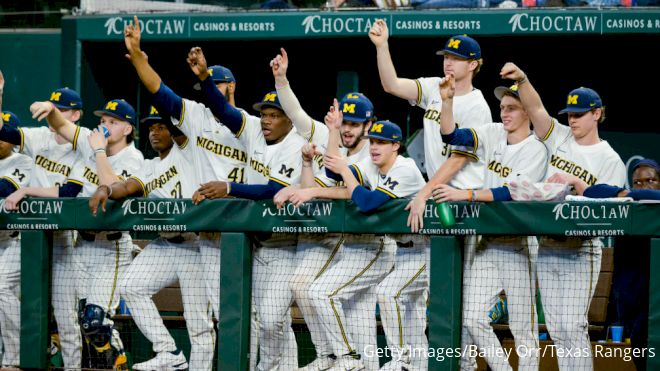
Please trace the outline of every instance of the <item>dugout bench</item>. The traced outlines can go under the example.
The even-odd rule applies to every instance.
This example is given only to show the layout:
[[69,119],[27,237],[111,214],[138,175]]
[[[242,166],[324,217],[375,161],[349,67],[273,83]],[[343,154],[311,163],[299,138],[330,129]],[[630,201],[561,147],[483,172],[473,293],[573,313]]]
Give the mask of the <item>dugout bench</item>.
[[[270,201],[228,200],[206,201],[196,207],[188,200],[156,200],[134,199],[135,203],[176,203],[186,210],[174,215],[140,214],[145,208],[132,208],[117,202],[109,202],[107,212],[95,218],[90,216],[86,199],[28,199],[18,213],[10,213],[0,207],[0,229],[22,229],[22,289],[21,368],[26,369],[46,369],[48,362],[47,350],[49,345],[48,314],[50,291],[49,279],[51,258],[49,229],[97,230],[102,229],[134,230],[141,226],[155,225],[184,226],[187,231],[222,231],[223,253],[221,275],[221,313],[218,344],[218,370],[245,370],[248,362],[252,256],[246,232],[272,231],[284,227],[308,228],[312,226],[319,231],[354,233],[366,232],[407,233],[405,200],[393,201],[374,214],[362,215],[350,201],[312,201],[297,209],[290,207],[278,210]],[[457,237],[465,234],[506,235],[565,235],[578,233],[597,234],[621,233],[641,236],[660,237],[660,205],[632,203],[619,204],[589,203],[508,202],[504,203],[456,203],[450,205],[457,219],[457,225],[446,230],[439,223],[434,205],[429,202],[425,216],[425,233],[431,234],[431,267],[428,323],[429,329],[429,347],[437,349],[457,348],[460,343],[462,252]],[[660,238],[652,240],[649,327],[649,346],[660,350],[660,316],[660,272],[654,267],[660,267]],[[444,361],[430,361],[430,370],[454,370],[459,359],[446,357]],[[37,214],[29,204],[36,202],[57,204],[49,214]],[[660,368],[660,359],[650,358],[648,364],[650,369]]]

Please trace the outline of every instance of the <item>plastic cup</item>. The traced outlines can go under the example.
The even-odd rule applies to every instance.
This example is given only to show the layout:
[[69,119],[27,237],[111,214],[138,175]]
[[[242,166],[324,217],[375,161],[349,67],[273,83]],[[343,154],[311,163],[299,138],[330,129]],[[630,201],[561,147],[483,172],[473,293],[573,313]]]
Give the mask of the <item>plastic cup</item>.
[[609,329],[611,336],[612,341],[618,343],[622,342],[623,338],[623,331],[624,327],[622,326],[610,326]]
[[451,227],[455,225],[455,219],[451,209],[447,203],[440,203],[436,205],[436,206],[440,221],[443,227],[447,228]]

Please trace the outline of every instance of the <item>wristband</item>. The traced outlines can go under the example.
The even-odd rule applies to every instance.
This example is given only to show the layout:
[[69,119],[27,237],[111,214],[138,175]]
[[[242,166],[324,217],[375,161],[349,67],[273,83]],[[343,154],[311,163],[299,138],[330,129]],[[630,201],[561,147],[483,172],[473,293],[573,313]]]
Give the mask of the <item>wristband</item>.
[[231,190],[231,183],[227,181],[226,183],[225,181],[226,185],[227,190],[226,191],[228,196],[230,194]]
[[516,81],[516,84],[519,86],[523,84],[528,81],[527,77],[526,73],[521,80]]
[[99,148],[94,150],[95,154],[98,153],[106,153],[106,149],[104,148]]

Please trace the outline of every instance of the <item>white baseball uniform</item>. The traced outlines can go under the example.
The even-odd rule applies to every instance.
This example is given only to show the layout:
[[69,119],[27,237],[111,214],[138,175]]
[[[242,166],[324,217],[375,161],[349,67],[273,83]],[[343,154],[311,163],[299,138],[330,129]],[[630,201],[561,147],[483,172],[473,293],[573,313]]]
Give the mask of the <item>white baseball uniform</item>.
[[[301,232],[298,236],[298,242],[296,253],[297,266],[291,284],[295,300],[305,319],[317,357],[326,357],[332,354],[332,349],[313,306],[308,297],[308,289],[312,282],[339,259],[342,254],[342,243],[345,238],[350,239],[351,235],[331,234],[321,235]],[[322,154],[313,159],[312,168],[316,183],[322,187],[336,186],[336,181],[327,177],[323,163],[323,155],[326,151],[329,134],[329,129],[322,123],[311,118],[301,107],[290,86],[277,87],[279,100],[286,114],[292,121],[298,132],[301,136],[317,146],[317,150]],[[345,303],[345,313],[349,323],[356,323],[362,321],[373,320],[373,331],[357,331],[353,336],[359,350],[365,349],[369,344],[376,346],[375,300],[356,300]],[[369,147],[367,141],[358,153],[347,157],[350,164],[369,157]],[[347,149],[342,148],[343,155],[347,155]],[[368,295],[362,295],[359,299],[367,299]],[[375,369],[379,361],[375,358]]]
[[[80,327],[77,318],[78,288],[79,280],[77,275],[80,270],[73,248],[73,242],[75,238],[75,231],[54,231],[53,236],[52,298],[53,313],[56,320],[59,335],[63,361],[66,368],[81,368],[81,357],[80,346],[81,342]],[[30,187],[50,187],[63,185],[79,155],[74,151],[71,143],[58,144],[55,138],[56,134],[46,127],[36,128],[19,128],[21,143],[18,151],[30,157],[35,161],[35,166],[30,183]]]
[[[485,359],[492,370],[512,370],[508,360],[501,351],[501,344],[491,328],[488,312],[498,302],[500,292],[504,290],[506,294],[510,329],[514,337],[516,349],[520,348],[518,370],[537,370],[539,366],[538,352],[530,351],[538,348],[538,335],[536,319],[536,278],[534,274],[534,264],[537,252],[536,237],[512,236],[501,237],[483,237],[480,247],[475,254],[469,280],[479,284],[468,286],[466,293],[466,325],[471,336],[480,350],[484,350]],[[532,134],[517,144],[508,144],[508,133],[501,123],[492,123],[471,129],[477,156],[486,164],[484,188],[496,188],[504,186],[513,180],[523,178],[533,182],[541,181],[544,177],[547,164],[547,148]]]
[[[208,299],[204,282],[205,275],[196,234],[191,232],[166,232],[149,244],[134,260],[128,268],[120,288],[120,292],[130,310],[135,323],[148,340],[152,342],[154,353],[177,351],[177,345],[165,326],[152,298],[158,291],[178,281],[180,285],[185,319],[191,346],[189,365],[190,369],[199,370],[211,370],[214,350],[213,323],[208,310]],[[191,166],[192,160],[191,144],[187,140],[182,149],[174,145],[167,156],[162,160],[158,157],[145,162],[144,170],[131,177],[139,182],[142,187],[144,195],[149,198],[191,198],[198,186],[196,168]]]
[[[568,238],[562,241],[542,236],[539,242],[539,250],[537,268],[538,280],[547,327],[556,347],[566,349],[580,349],[585,351],[571,353],[565,357],[558,357],[559,370],[593,370],[593,360],[588,332],[588,311],[600,271],[602,241],[598,238],[592,239]],[[589,185],[600,183],[624,187],[626,180],[626,169],[620,157],[605,140],[593,145],[581,145],[576,142],[571,130],[568,126],[562,125],[553,119],[548,133],[541,139],[549,150],[549,160],[546,175],[546,179],[556,173],[575,175]]]
[[[294,362],[293,367],[297,367],[297,355],[283,354],[283,350],[289,351],[290,347],[285,346],[291,339],[292,331],[290,325],[290,308],[293,298],[293,293],[288,285],[283,288],[282,284],[290,282],[295,270],[295,249],[297,242],[294,235],[283,233],[256,234],[255,242],[257,246],[254,252],[253,265],[253,286],[252,294],[259,325],[259,362],[256,370],[270,370],[276,367],[288,367],[284,363]],[[243,113],[243,124],[235,136],[247,147],[248,161],[246,172],[248,184],[266,184],[271,180],[286,187],[299,182],[302,166],[301,148],[306,142],[293,128],[279,143],[268,145],[262,132],[260,118]]]
[[[442,103],[439,87],[442,78],[438,77],[416,79],[418,94],[417,100],[409,102],[425,110],[423,122],[424,130],[425,167],[429,179],[436,173],[453,151],[467,156],[475,160],[476,155],[473,151],[462,147],[452,148],[447,144],[443,143],[440,130],[440,118]],[[453,114],[456,125],[463,128],[473,128],[484,124],[493,122],[490,109],[482,93],[478,88],[467,94],[454,97]],[[483,187],[484,164],[479,161],[470,161],[452,179],[449,184],[457,189],[479,189]],[[465,277],[470,277],[469,271],[477,239],[473,236],[469,236],[464,239],[463,276],[463,285],[464,289],[471,284]],[[466,328],[462,325],[461,336],[461,348],[466,349],[467,345],[474,343],[470,338]],[[476,360],[468,357],[461,357],[461,369],[473,369],[476,365]]]
[[[331,344],[333,353],[338,356],[359,353],[363,350],[357,349],[351,335],[356,331],[349,328],[360,327],[360,323],[348,323],[344,314],[343,303],[374,288],[393,268],[396,243],[392,237],[385,235],[374,235],[364,234],[352,236],[352,241],[346,241],[340,260],[327,270],[311,284],[309,291],[309,296],[321,320]],[[412,159],[398,156],[394,164],[387,174],[380,174],[378,167],[368,158],[350,166],[358,173],[358,181],[367,188],[385,193],[391,198],[407,197],[419,191],[425,183],[422,175]],[[373,317],[373,307],[368,316],[363,321]]]
[[[80,298],[87,298],[87,305],[92,304],[100,306],[112,317],[119,302],[119,292],[116,286],[121,280],[126,269],[132,260],[132,240],[128,232],[102,231],[104,232],[80,232],[76,242],[77,252],[82,270],[80,274]],[[94,152],[88,141],[89,129],[79,127],[73,141],[73,148],[80,153],[81,159],[74,167],[67,181],[83,187],[78,197],[92,197],[99,184],[99,177],[96,172],[96,160]],[[112,156],[108,156],[108,160],[115,173],[123,180],[140,171],[144,161],[142,153],[135,148],[133,144],[129,144],[123,149]],[[107,323],[112,325],[111,320]]]
[[[189,145],[193,155],[193,162],[197,173],[196,177],[201,184],[213,181],[228,181],[240,183],[246,183],[245,167],[247,162],[247,155],[244,144],[238,141],[232,132],[222,125],[218,125],[217,121],[209,108],[200,103],[186,99],[182,99],[182,110],[179,120],[172,118],[172,122],[188,137]],[[220,233],[200,233],[199,248],[203,263],[207,272],[205,276],[208,296],[217,319],[219,319],[220,266],[221,252],[219,237]]]
[[[476,160],[474,152],[461,147],[453,148],[447,144],[443,143],[440,131],[440,118],[442,103],[439,87],[442,78],[434,77],[430,78],[420,78],[416,80],[418,91],[418,99],[410,102],[425,110],[423,122],[424,128],[424,138],[425,166],[427,175],[430,179],[453,152],[464,154],[476,161],[469,162],[451,181],[450,185],[459,189],[478,189],[482,187],[484,170],[482,162]],[[480,89],[475,89],[467,94],[454,97],[453,114],[455,121],[460,128],[474,128],[492,121],[491,111]]]
[[[2,361],[2,365],[18,367],[20,358],[20,330],[21,326],[20,305],[20,280],[21,252],[20,235],[18,231],[0,231],[0,249],[1,253],[0,262],[0,329],[4,346],[4,355]],[[0,160],[0,178],[12,183],[18,189],[29,184],[34,166],[34,163],[30,157],[12,152],[8,157]]]

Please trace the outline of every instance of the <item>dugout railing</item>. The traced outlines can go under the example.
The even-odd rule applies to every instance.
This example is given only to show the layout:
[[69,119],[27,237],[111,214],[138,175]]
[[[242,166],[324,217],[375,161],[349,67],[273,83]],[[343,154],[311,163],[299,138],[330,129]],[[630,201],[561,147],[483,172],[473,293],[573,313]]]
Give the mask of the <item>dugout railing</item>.
[[[21,202],[19,212],[8,212],[4,207],[4,200],[0,200],[0,229],[22,230],[21,295],[21,369],[48,369],[50,280],[52,230],[59,230],[196,231],[222,231],[222,249],[219,329],[217,345],[219,370],[247,370],[249,350],[250,304],[252,258],[247,232],[286,232],[407,233],[405,200],[395,201],[369,215],[361,214],[350,201],[312,201],[297,209],[291,205],[279,210],[270,201],[228,200],[205,201],[196,207],[190,200],[161,200],[131,199],[121,202],[110,202],[106,211],[93,218],[88,208],[88,199],[29,199]],[[648,347],[660,349],[660,299],[660,205],[632,203],[522,202],[496,203],[456,203],[450,205],[456,219],[456,225],[446,229],[441,225],[434,204],[428,202],[425,216],[425,234],[431,235],[430,294],[428,312],[429,349],[447,349],[460,347],[462,252],[458,237],[469,234],[498,235],[521,235],[600,236],[623,235],[648,236],[651,240],[649,318]],[[445,357],[442,361],[429,357],[429,370],[452,370],[457,368],[459,357]],[[660,358],[648,358],[649,369],[659,369]]]

